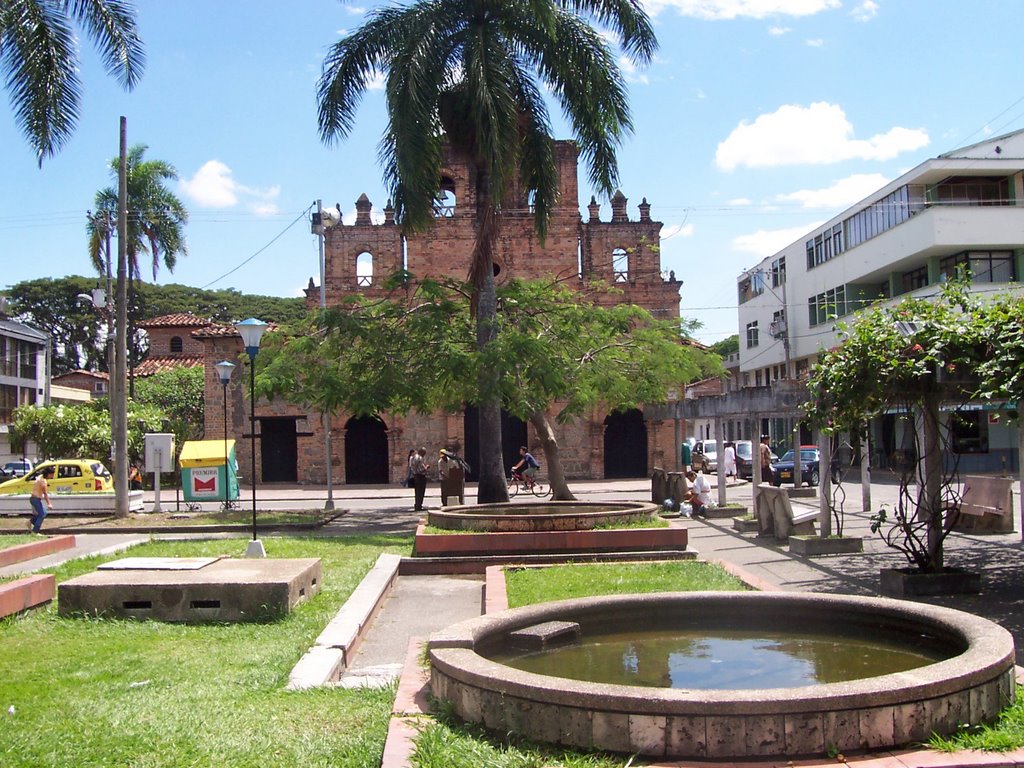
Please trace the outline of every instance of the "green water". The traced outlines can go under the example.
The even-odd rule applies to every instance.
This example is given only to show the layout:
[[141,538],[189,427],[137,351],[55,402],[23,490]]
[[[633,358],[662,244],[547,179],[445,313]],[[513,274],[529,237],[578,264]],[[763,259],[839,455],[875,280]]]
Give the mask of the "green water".
[[577,643],[537,652],[525,652],[507,649],[488,654],[489,658],[520,670],[583,681],[636,686],[719,690],[781,688],[840,682],[905,671],[941,660],[953,654],[937,652],[931,638],[921,638],[914,649],[895,641],[813,634],[802,636],[789,632],[715,630],[633,632],[586,637]]

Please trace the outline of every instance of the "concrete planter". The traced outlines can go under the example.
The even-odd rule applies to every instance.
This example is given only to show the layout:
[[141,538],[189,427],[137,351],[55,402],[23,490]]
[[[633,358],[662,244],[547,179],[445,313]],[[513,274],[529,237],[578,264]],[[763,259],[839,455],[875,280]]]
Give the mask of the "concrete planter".
[[904,598],[910,597],[962,594],[973,594],[981,591],[981,573],[950,567],[937,572],[924,572],[909,568],[880,569],[880,591],[883,596]]
[[741,533],[758,532],[758,520],[752,517],[733,517],[733,529]]
[[739,515],[743,515],[748,512],[748,508],[742,505],[728,504],[724,506],[707,506],[704,511],[708,519],[724,519],[733,518]]
[[790,536],[788,540],[790,553],[810,557],[824,555],[858,553],[863,551],[863,539],[859,537],[833,537],[823,538],[816,536]]
[[[73,494],[63,494],[51,493],[51,500],[55,508],[47,516],[52,517],[54,513],[67,515],[71,514],[92,515],[113,515],[115,506],[114,491]],[[29,494],[0,495],[0,514],[23,514],[27,516],[31,513]],[[143,490],[133,490],[128,493],[129,512],[143,512]]]

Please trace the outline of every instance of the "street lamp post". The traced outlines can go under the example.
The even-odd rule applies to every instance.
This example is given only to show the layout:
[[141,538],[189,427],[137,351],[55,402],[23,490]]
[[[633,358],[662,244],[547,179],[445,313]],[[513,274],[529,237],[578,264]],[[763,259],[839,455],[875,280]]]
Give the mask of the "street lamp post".
[[252,540],[248,546],[246,557],[265,557],[265,550],[261,542],[257,539],[256,506],[256,463],[255,432],[255,360],[258,353],[261,337],[267,328],[267,324],[255,318],[250,318],[236,324],[235,327],[241,337],[244,348],[249,358],[250,378],[250,428],[251,450],[252,514]]
[[230,509],[230,470],[228,446],[227,392],[227,387],[236,364],[226,360],[214,364],[219,380],[223,387],[224,445],[225,472],[224,479],[224,510]]

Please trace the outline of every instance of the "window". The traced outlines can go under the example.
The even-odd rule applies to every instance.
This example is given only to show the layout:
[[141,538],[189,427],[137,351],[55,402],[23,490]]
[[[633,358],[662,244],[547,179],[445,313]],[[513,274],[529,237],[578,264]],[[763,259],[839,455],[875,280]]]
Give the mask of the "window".
[[852,309],[847,302],[846,291],[846,286],[842,285],[811,297],[808,301],[809,323],[813,327],[827,322],[834,318],[848,314]]
[[920,288],[925,287],[929,284],[928,277],[928,267],[925,265],[916,269],[907,272],[902,275],[902,292],[905,293]]
[[367,252],[362,252],[356,258],[356,276],[357,286],[362,287],[367,287],[373,284],[373,257],[371,253]]
[[772,337],[777,339],[782,338],[786,335],[787,328],[785,309],[774,311],[772,321],[769,327],[769,332]]
[[759,336],[758,321],[754,321],[746,325],[746,344],[747,348],[757,347],[759,344]]
[[775,288],[779,287],[784,284],[786,277],[786,268],[785,257],[783,256],[772,262],[771,267],[772,283],[772,287]]
[[19,374],[20,378],[35,379],[37,374],[37,351],[35,346],[28,342],[24,341],[18,341],[18,354],[20,359]]
[[612,253],[612,262],[614,282],[619,283],[628,282],[629,277],[628,264],[628,254],[626,250],[621,248],[615,248]]
[[954,452],[962,454],[967,453],[988,453],[989,449],[988,440],[988,423],[986,414],[982,411],[958,411],[951,414],[950,425]]
[[940,260],[940,271],[948,278],[954,278],[961,272],[966,271],[968,278],[974,282],[989,283],[999,283],[1010,282],[1014,280],[1014,268],[1012,251],[972,251],[958,254]]
[[435,218],[454,218],[456,206],[455,185],[453,180],[449,177],[445,176],[441,180],[438,191],[433,203],[434,215]]
[[171,354],[178,354],[182,353],[183,349],[183,342],[182,338],[178,336],[175,336],[170,339],[169,349]]

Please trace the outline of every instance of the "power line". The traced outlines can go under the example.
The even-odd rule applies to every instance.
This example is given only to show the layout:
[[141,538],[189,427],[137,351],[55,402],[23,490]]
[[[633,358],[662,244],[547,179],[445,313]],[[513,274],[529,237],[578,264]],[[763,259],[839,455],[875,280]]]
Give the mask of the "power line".
[[206,284],[200,287],[205,289],[217,283],[240,269],[254,259],[279,239],[299,221],[305,218],[312,211],[312,206],[310,206],[302,212],[280,232],[261,248],[227,272]]

